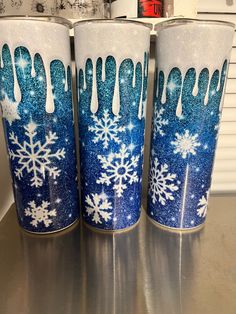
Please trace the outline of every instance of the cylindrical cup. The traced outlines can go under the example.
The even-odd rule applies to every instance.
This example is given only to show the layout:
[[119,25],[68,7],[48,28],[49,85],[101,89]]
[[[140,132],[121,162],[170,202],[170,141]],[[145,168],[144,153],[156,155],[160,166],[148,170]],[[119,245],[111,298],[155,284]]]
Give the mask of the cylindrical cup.
[[79,114],[80,147],[82,198],[83,216],[86,223],[96,228],[115,231],[131,227],[139,220],[141,207],[141,190],[146,102],[147,95],[148,62],[150,39],[150,29],[148,25],[142,23],[119,20],[97,20],[95,21],[83,21],[75,24],[75,50],[77,73],[77,83]]
[[0,39],[0,99],[3,116],[3,121],[11,168],[15,199],[20,225],[27,231],[39,233],[48,233],[61,230],[73,224],[78,218],[77,177],[72,105],[71,65],[69,29],[70,23],[66,20],[58,18],[28,18],[10,17],[0,19],[1,32]]
[[209,193],[218,132],[222,108],[224,91],[232,42],[234,34],[234,25],[226,22],[193,20],[189,19],[177,19],[157,25],[156,62],[156,89],[154,93],[154,108],[150,165],[148,207],[148,215],[159,224],[171,228],[186,230],[196,228],[203,224],[206,217]]

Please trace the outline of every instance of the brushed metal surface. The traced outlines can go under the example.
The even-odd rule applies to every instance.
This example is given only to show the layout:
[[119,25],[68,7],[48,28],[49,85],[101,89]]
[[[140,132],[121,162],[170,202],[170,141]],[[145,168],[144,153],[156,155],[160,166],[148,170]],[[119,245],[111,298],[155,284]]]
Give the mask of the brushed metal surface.
[[33,236],[22,231],[18,226],[14,206],[8,213],[0,224],[0,314],[76,314],[80,313],[87,314],[177,314],[181,313],[192,314],[236,314],[236,196],[222,197],[213,196],[210,201],[210,210],[205,228],[198,232],[185,234],[171,233],[159,229],[149,221],[144,213],[138,227],[126,233],[112,235],[96,233],[80,225],[73,228],[66,232],[50,236]]

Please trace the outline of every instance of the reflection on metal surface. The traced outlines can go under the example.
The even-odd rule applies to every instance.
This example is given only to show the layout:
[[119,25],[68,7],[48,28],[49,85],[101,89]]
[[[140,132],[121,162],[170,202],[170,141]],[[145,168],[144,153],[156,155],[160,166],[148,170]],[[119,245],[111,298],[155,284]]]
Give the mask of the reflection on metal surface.
[[21,231],[21,237],[25,270],[25,293],[27,297],[27,313],[37,314],[40,313],[63,313],[70,314],[74,313],[74,306],[79,307],[81,302],[81,275],[82,277],[80,262],[80,230],[73,228],[70,232],[66,232],[52,236],[33,236],[25,232]]
[[[152,257],[147,259],[147,263],[144,268],[146,273],[143,277],[147,280],[146,284],[148,288],[145,290],[146,294],[146,303],[148,307],[147,314],[154,308],[159,309],[160,313],[186,313],[183,311],[184,301],[184,291],[187,287],[187,293],[191,295],[191,287],[194,276],[195,262],[198,259],[194,256],[197,252],[196,247],[200,241],[202,230],[194,233],[173,233],[158,228],[151,222],[147,219],[146,224],[146,245],[145,256]],[[191,280],[185,280],[191,274]]]
[[225,208],[225,199],[216,197],[212,201],[207,224],[204,229],[194,233],[172,233],[158,228],[143,215],[139,225],[131,231],[118,234],[105,234],[97,233],[81,225],[64,232],[53,235],[43,236],[36,236],[28,234],[19,229],[14,208],[10,210],[0,225],[0,314],[80,314],[197,314],[201,313],[208,314],[236,314],[236,302],[235,298],[236,290],[236,230],[235,226],[236,218],[236,197],[227,197],[227,208]]
[[85,275],[83,278],[84,296],[83,300],[84,304],[82,313],[106,314],[117,313],[139,313],[141,298],[137,297],[142,291],[142,284],[139,290],[139,264],[138,253],[139,227],[127,232],[116,234],[105,234],[97,233],[85,227],[82,233],[83,252],[81,252],[82,262],[82,268]]

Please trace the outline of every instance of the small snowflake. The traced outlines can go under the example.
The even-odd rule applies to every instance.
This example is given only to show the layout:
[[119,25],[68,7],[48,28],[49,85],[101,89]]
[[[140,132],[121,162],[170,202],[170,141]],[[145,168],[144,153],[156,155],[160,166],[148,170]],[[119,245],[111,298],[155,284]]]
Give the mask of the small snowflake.
[[139,156],[132,156],[130,159],[130,153],[128,153],[128,149],[125,144],[122,144],[121,148],[119,153],[112,153],[107,157],[99,155],[98,158],[99,159],[103,169],[107,171],[101,173],[101,178],[97,180],[97,184],[105,184],[108,186],[114,182],[113,188],[116,192],[118,197],[121,197],[125,189],[127,189],[127,182],[130,186],[134,183],[140,181],[137,175],[137,171],[133,170],[138,166]]
[[61,171],[56,167],[50,167],[53,160],[60,160],[65,158],[65,149],[59,149],[54,153],[51,152],[50,146],[54,144],[58,138],[56,134],[49,131],[49,134],[45,136],[47,137],[43,145],[39,140],[36,139],[37,131],[36,133],[37,125],[31,121],[27,126],[24,127],[25,131],[25,135],[29,140],[22,143],[20,143],[17,136],[12,132],[9,137],[11,144],[17,147],[13,150],[9,150],[9,155],[12,160],[18,159],[19,168],[15,168],[15,173],[16,177],[20,180],[23,176],[25,172],[32,174],[31,185],[37,188],[43,185],[43,180],[44,182],[46,172],[55,179],[60,176]]
[[172,201],[174,200],[173,193],[179,189],[173,182],[176,178],[176,174],[172,174],[168,172],[168,166],[167,164],[161,165],[156,157],[153,162],[150,170],[149,185],[149,192],[151,196],[154,205],[157,201],[157,197],[159,202],[163,205],[165,205],[167,200],[171,200]]
[[154,138],[156,138],[157,134],[161,134],[159,135],[164,136],[165,134],[162,128],[167,125],[169,124],[168,120],[163,119],[163,115],[165,110],[162,107],[159,111],[156,107],[154,113],[153,125],[154,133]]
[[2,108],[2,112],[3,118],[5,118],[11,126],[15,120],[19,120],[21,119],[18,113],[18,106],[19,104],[10,100],[6,94],[5,97],[0,103]]
[[188,130],[187,129],[183,135],[176,133],[176,140],[171,142],[171,144],[175,146],[174,154],[180,153],[181,154],[183,159],[187,159],[186,158],[189,154],[196,155],[196,148],[202,145],[197,141],[198,137],[198,134],[192,135],[190,134]]
[[49,227],[49,226],[52,222],[53,221],[49,218],[52,217],[56,217],[57,215],[56,210],[54,209],[50,211],[47,209],[50,205],[50,203],[46,201],[43,201],[41,205],[37,207],[35,201],[33,201],[28,203],[29,207],[25,209],[25,215],[32,218],[32,220],[30,223],[32,226],[37,227],[39,223],[44,223],[45,227]]
[[95,133],[95,137],[93,140],[94,143],[98,143],[100,141],[104,142],[103,143],[103,147],[108,149],[109,141],[113,141],[118,144],[122,141],[118,138],[118,133],[123,132],[127,129],[123,126],[118,126],[118,123],[121,117],[120,115],[114,116],[114,118],[113,119],[109,117],[109,115],[108,110],[104,110],[103,118],[99,119],[96,115],[92,115],[92,118],[95,124],[95,126],[89,126],[88,130]]
[[92,215],[92,221],[94,221],[97,225],[98,223],[102,224],[101,218],[105,220],[105,222],[111,220],[112,213],[107,212],[107,211],[112,209],[112,205],[108,200],[107,198],[104,198],[104,195],[92,194],[91,195],[91,196],[88,195],[85,200],[88,206],[85,206],[88,216]]
[[199,217],[203,217],[204,218],[206,216],[207,212],[208,201],[209,195],[209,189],[206,193],[206,196],[203,195],[201,199],[199,201],[198,205],[197,214]]

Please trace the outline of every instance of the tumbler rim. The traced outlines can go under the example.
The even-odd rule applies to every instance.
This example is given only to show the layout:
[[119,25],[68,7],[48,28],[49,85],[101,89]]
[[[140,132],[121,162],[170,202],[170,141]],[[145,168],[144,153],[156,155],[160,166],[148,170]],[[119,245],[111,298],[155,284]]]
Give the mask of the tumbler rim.
[[203,19],[185,18],[174,18],[169,20],[155,24],[154,29],[156,32],[165,28],[177,26],[181,25],[195,23],[193,24],[208,25],[213,25],[228,26],[233,28],[234,29],[235,29],[235,25],[234,23],[222,20],[213,20],[215,19],[209,20]]
[[0,17],[0,21],[3,20],[12,20],[19,21],[23,20],[30,21],[38,21],[52,23],[60,24],[65,26],[69,28],[70,30],[73,26],[73,25],[70,21],[65,18],[57,16],[45,15],[23,15],[6,15]]
[[127,19],[116,18],[114,19],[87,19],[78,21],[73,24],[73,28],[77,27],[79,25],[84,24],[97,23],[106,24],[106,23],[110,24],[114,23],[115,24],[135,24],[137,25],[146,27],[150,29],[151,30],[153,29],[153,25],[151,23],[147,23],[139,21]]

